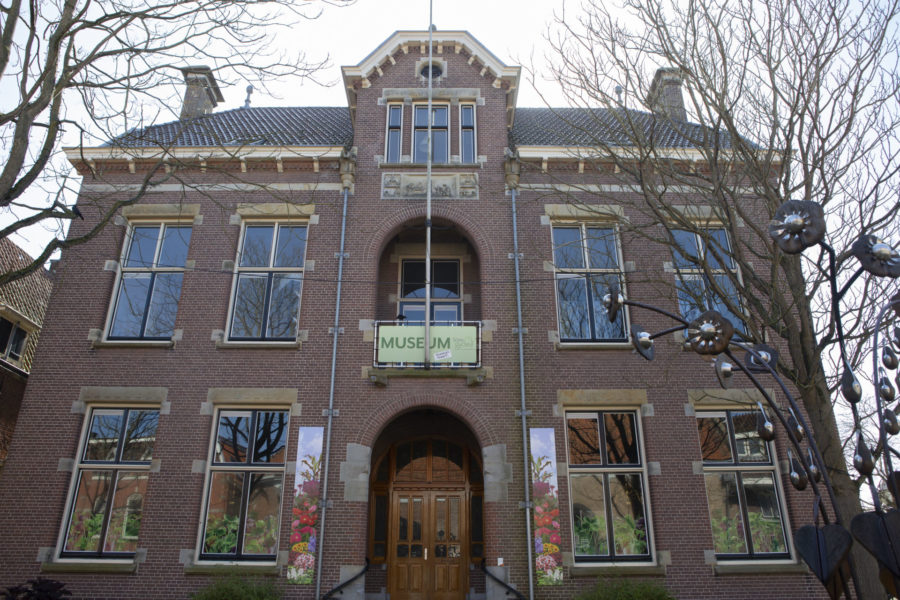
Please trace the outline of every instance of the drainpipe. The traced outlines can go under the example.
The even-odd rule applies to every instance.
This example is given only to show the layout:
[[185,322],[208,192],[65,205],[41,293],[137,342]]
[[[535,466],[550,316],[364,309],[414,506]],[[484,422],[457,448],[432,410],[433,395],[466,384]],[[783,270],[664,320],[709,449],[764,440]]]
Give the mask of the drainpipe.
[[324,462],[322,468],[322,497],[318,537],[318,548],[316,564],[316,575],[315,598],[321,598],[322,561],[325,535],[326,518],[328,503],[328,477],[330,457],[330,445],[334,412],[334,405],[338,338],[340,332],[339,325],[342,284],[342,274],[345,255],[345,238],[349,189],[354,184],[356,159],[355,150],[344,149],[340,161],[340,171],[343,200],[340,245],[338,256],[337,284],[334,321],[332,330],[333,342],[330,378],[329,400],[324,453]]
[[506,184],[510,191],[511,198],[515,275],[519,374],[520,408],[523,448],[524,500],[527,541],[529,598],[534,598],[533,558],[531,498],[529,481],[530,477],[529,444],[527,429],[527,417],[525,384],[522,303],[520,280],[520,259],[517,230],[517,209],[516,202],[519,179],[520,167],[517,154],[510,148],[507,152],[507,158],[505,166]]
[[429,4],[429,40],[427,88],[427,131],[426,142],[427,146],[426,155],[426,239],[425,262],[425,284],[424,347],[424,369],[430,369],[430,346],[431,334],[430,323],[432,294],[431,273],[432,206],[432,109],[433,101],[432,77],[433,63],[433,0]]

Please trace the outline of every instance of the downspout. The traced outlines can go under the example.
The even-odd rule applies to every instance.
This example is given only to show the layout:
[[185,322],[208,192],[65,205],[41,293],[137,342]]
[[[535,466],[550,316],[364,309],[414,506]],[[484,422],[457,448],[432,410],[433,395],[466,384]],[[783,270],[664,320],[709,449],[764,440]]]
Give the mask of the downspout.
[[326,517],[328,504],[328,477],[330,457],[330,445],[333,421],[336,373],[336,367],[341,299],[343,266],[345,255],[345,239],[349,189],[353,185],[355,177],[355,150],[349,150],[345,149],[342,153],[340,161],[340,172],[343,200],[340,243],[340,249],[338,255],[337,283],[334,321],[332,330],[333,342],[330,378],[329,399],[324,454],[324,462],[322,468],[322,489],[318,538],[319,542],[316,563],[316,575],[315,598],[320,598],[321,593],[322,562],[325,534]]
[[523,450],[524,499],[527,542],[529,598],[534,598],[533,555],[532,531],[531,527],[532,523],[530,477],[529,444],[527,429],[527,416],[525,383],[522,302],[520,279],[520,259],[517,230],[517,207],[516,203],[519,180],[520,167],[517,154],[510,149],[507,154],[505,166],[506,184],[510,191],[511,198],[515,275],[519,376],[520,408]]
[[429,40],[427,88],[427,131],[426,142],[427,146],[426,155],[426,237],[425,260],[425,293],[424,338],[424,369],[430,369],[430,348],[431,332],[430,328],[432,291],[431,286],[431,249],[432,227],[432,148],[433,72],[433,0],[429,1]]

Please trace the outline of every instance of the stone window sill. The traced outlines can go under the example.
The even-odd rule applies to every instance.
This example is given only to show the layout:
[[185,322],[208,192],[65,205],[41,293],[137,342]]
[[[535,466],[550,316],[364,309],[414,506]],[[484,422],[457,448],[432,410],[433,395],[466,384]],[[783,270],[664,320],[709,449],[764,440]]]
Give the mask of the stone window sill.
[[263,563],[259,564],[235,562],[223,563],[211,563],[195,562],[184,566],[184,573],[188,575],[217,575],[234,573],[252,575],[281,575],[281,567],[273,563]]
[[92,348],[122,348],[126,347],[145,348],[175,348],[175,340],[94,340],[91,345]]
[[216,341],[215,347],[218,349],[245,349],[249,348],[264,349],[300,349],[303,343],[299,341],[291,342],[257,342],[249,341],[245,342],[231,341]]
[[62,559],[58,560],[41,562],[41,573],[93,573],[116,574],[131,574],[136,572],[138,563],[136,559],[126,560],[69,560]]
[[569,567],[572,577],[585,576],[635,575],[649,576],[666,575],[666,566],[642,563],[596,563],[592,564],[574,564]]
[[633,348],[630,342],[625,341],[607,342],[557,342],[555,344],[555,349],[560,351],[579,350],[630,350]]
[[761,562],[739,561],[732,562],[724,561],[719,561],[713,564],[715,575],[775,574],[801,574],[810,572],[804,563],[790,561],[774,562]]

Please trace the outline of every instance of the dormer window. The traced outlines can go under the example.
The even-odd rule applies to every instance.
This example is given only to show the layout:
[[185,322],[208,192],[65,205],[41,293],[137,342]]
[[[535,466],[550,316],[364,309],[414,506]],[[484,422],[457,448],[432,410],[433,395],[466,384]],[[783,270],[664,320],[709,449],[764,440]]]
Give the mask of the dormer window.
[[0,359],[15,362],[20,361],[24,352],[27,331],[8,320],[4,318],[0,318]]

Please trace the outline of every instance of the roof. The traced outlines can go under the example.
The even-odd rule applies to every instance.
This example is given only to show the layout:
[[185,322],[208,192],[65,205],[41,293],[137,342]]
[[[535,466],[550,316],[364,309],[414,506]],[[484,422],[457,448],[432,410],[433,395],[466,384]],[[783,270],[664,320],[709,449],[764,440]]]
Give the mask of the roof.
[[[509,135],[510,145],[515,146],[573,146],[588,147],[603,144],[614,146],[631,146],[634,138],[639,135],[661,148],[693,148],[708,144],[709,130],[700,125],[686,122],[674,122],[647,112],[626,109],[548,108],[517,108],[514,125]],[[731,137],[726,133],[719,133],[722,147],[731,148]]]
[[106,144],[108,146],[146,147],[275,146],[346,146],[352,144],[353,132],[349,111],[346,107],[247,107],[208,114],[189,121],[176,121],[134,130]]
[[[43,318],[49,299],[52,283],[49,273],[41,268],[31,274],[8,283],[0,288],[0,303],[13,309],[39,326],[42,324]],[[23,268],[31,264],[34,259],[6,237],[0,240],[0,271],[7,272]]]

